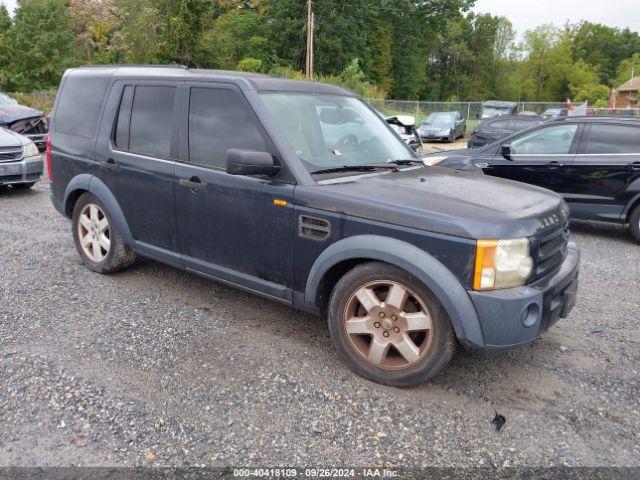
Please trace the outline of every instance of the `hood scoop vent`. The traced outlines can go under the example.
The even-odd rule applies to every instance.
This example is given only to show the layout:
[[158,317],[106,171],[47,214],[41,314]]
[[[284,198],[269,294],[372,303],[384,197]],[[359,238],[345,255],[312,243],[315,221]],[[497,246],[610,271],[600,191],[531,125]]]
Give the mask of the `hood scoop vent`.
[[305,215],[300,215],[299,220],[299,237],[305,238],[317,241],[322,241],[327,239],[330,235],[331,230],[329,222],[323,219],[318,218]]

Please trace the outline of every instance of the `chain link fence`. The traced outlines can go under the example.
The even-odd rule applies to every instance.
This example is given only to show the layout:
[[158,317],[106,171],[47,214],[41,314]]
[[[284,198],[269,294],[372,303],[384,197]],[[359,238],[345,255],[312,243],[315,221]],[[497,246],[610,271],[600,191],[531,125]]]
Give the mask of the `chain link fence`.
[[38,109],[46,114],[49,114],[54,104],[57,92],[45,91],[40,92],[20,92],[8,93],[8,95],[23,105]]
[[[426,120],[431,113],[440,112],[458,111],[467,122],[467,132],[471,132],[477,124],[482,110],[483,102],[437,102],[415,101],[379,100],[369,100],[370,105],[385,116],[402,115],[414,116],[418,125]],[[582,105],[575,105],[575,114],[585,115],[600,115],[607,116],[611,115],[634,116],[640,116],[640,109],[636,108],[615,109],[590,107]],[[517,102],[518,113],[528,112],[526,113],[541,115],[550,108],[566,108],[566,104],[562,102]]]

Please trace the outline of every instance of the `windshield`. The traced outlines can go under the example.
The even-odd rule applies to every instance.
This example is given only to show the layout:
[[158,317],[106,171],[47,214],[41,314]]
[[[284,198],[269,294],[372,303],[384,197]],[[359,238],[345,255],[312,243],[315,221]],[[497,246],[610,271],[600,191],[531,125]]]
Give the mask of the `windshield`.
[[425,120],[424,125],[429,125],[447,127],[454,123],[455,117],[455,112],[440,112],[438,113],[434,113],[430,114],[426,121]]
[[16,105],[18,102],[13,99],[7,95],[5,94],[0,93],[0,106]]
[[492,118],[497,116],[508,115],[509,115],[511,110],[507,108],[485,107],[487,106],[483,107],[482,114],[481,118],[485,119],[486,118]]
[[264,93],[260,95],[270,112],[280,126],[289,142],[310,172],[330,168],[359,165],[383,165],[390,160],[408,160],[417,159],[409,147],[390,131],[386,123],[360,99],[336,95],[323,95],[288,93]]

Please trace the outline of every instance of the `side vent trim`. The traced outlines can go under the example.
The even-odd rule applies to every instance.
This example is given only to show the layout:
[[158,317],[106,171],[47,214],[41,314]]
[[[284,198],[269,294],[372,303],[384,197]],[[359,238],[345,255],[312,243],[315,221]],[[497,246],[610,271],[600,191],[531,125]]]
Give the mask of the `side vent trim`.
[[306,215],[300,215],[299,218],[298,233],[300,237],[317,241],[323,241],[329,238],[331,231],[330,223],[326,220]]

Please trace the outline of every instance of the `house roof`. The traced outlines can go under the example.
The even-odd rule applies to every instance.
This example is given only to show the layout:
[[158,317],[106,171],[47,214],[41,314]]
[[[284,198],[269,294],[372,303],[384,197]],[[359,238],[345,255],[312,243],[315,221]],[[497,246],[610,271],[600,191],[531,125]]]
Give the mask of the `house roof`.
[[621,92],[640,91],[640,76],[633,78],[617,88],[617,92]]

